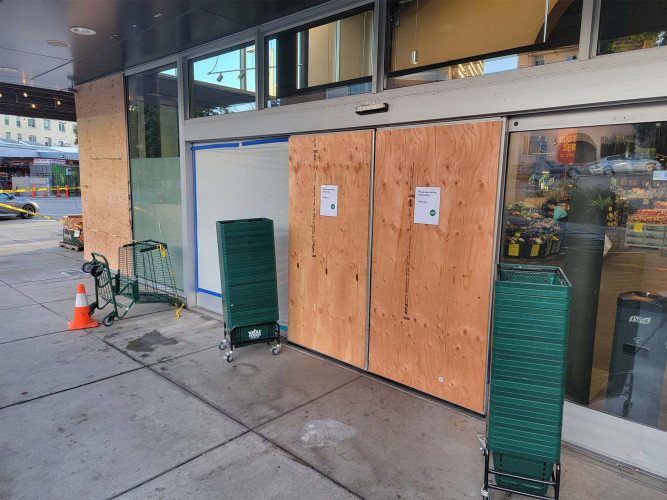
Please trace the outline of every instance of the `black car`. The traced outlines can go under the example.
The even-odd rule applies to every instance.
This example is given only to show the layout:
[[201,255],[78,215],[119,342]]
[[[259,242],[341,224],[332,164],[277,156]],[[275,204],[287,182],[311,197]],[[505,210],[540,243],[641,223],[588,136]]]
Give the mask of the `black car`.
[[576,165],[562,165],[550,160],[539,160],[528,167],[528,175],[536,174],[537,175],[541,175],[545,172],[552,176],[562,176],[566,175],[570,178],[574,178],[582,174],[583,171],[581,167]]

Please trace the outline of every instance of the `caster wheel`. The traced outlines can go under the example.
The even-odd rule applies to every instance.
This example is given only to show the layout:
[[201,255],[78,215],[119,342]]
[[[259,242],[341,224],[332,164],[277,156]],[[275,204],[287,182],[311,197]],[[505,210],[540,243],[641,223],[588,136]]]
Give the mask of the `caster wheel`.
[[113,324],[115,319],[115,314],[113,313],[111,313],[109,314],[103,318],[103,325],[108,327],[112,325]]
[[278,355],[280,351],[280,347],[281,346],[277,345],[270,349],[273,355]]
[[222,350],[226,349],[227,345],[227,341],[224,341],[220,343],[219,348],[221,350]]
[[234,360],[233,359],[232,355],[228,354],[226,358],[227,362],[230,363]]
[[93,303],[89,305],[89,314],[92,315],[96,309],[97,307],[97,302],[93,302]]
[[91,262],[85,262],[82,267],[82,271],[85,273],[90,273],[92,269],[93,265],[93,263]]
[[100,264],[93,266],[90,272],[90,273],[93,277],[97,277],[101,276],[104,270],[104,266]]

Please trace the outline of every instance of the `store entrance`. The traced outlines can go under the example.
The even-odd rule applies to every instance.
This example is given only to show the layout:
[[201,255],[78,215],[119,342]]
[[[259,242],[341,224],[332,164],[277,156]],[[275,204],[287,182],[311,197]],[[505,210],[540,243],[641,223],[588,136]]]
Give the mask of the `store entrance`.
[[[606,413],[604,420],[624,419],[607,425],[625,436],[611,454],[622,460],[667,476],[664,447],[651,455],[645,436],[651,435],[654,442],[665,441],[667,425],[667,171],[667,121],[523,131],[510,134],[507,164],[502,262],[560,266],[573,283],[566,385],[566,401],[581,408],[569,412],[580,416],[565,421],[576,428],[584,424],[583,409]],[[589,435],[600,437],[600,418]],[[633,438],[635,431],[643,435],[638,439]],[[567,424],[563,435],[568,438]]]

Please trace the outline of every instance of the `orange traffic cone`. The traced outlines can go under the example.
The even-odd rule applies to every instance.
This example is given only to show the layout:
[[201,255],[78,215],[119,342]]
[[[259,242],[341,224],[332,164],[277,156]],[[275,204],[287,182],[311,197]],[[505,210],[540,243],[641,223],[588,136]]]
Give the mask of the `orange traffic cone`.
[[73,321],[67,323],[69,330],[73,330],[96,327],[100,324],[90,316],[90,312],[84,284],[78,284]]

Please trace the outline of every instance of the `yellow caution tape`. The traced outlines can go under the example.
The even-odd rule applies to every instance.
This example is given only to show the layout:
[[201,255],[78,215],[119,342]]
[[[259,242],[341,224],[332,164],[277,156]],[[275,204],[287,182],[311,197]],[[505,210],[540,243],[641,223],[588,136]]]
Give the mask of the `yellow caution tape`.
[[[80,223],[73,224],[62,219],[52,217],[18,208],[2,203],[0,203],[0,207],[5,208],[19,212],[28,214],[52,221],[59,222],[68,225],[76,225],[76,226],[86,230],[108,235],[113,236],[122,240],[127,237],[104,231],[86,226],[84,226]],[[176,314],[177,320],[180,319],[180,312],[185,304],[179,300],[176,291],[175,276],[173,272],[173,268],[171,268],[172,285],[175,292],[176,301],[173,306],[178,307]],[[162,258],[166,258],[166,250],[164,245],[156,245],[160,250]],[[133,243],[140,243],[142,242],[131,238],[127,238]]]
[[43,188],[34,188],[36,189],[30,188],[20,189],[4,190],[0,190],[0,193],[21,193],[35,191],[35,192],[48,191],[58,191],[73,190],[82,189],[82,186],[75,187],[55,186],[57,187]]

